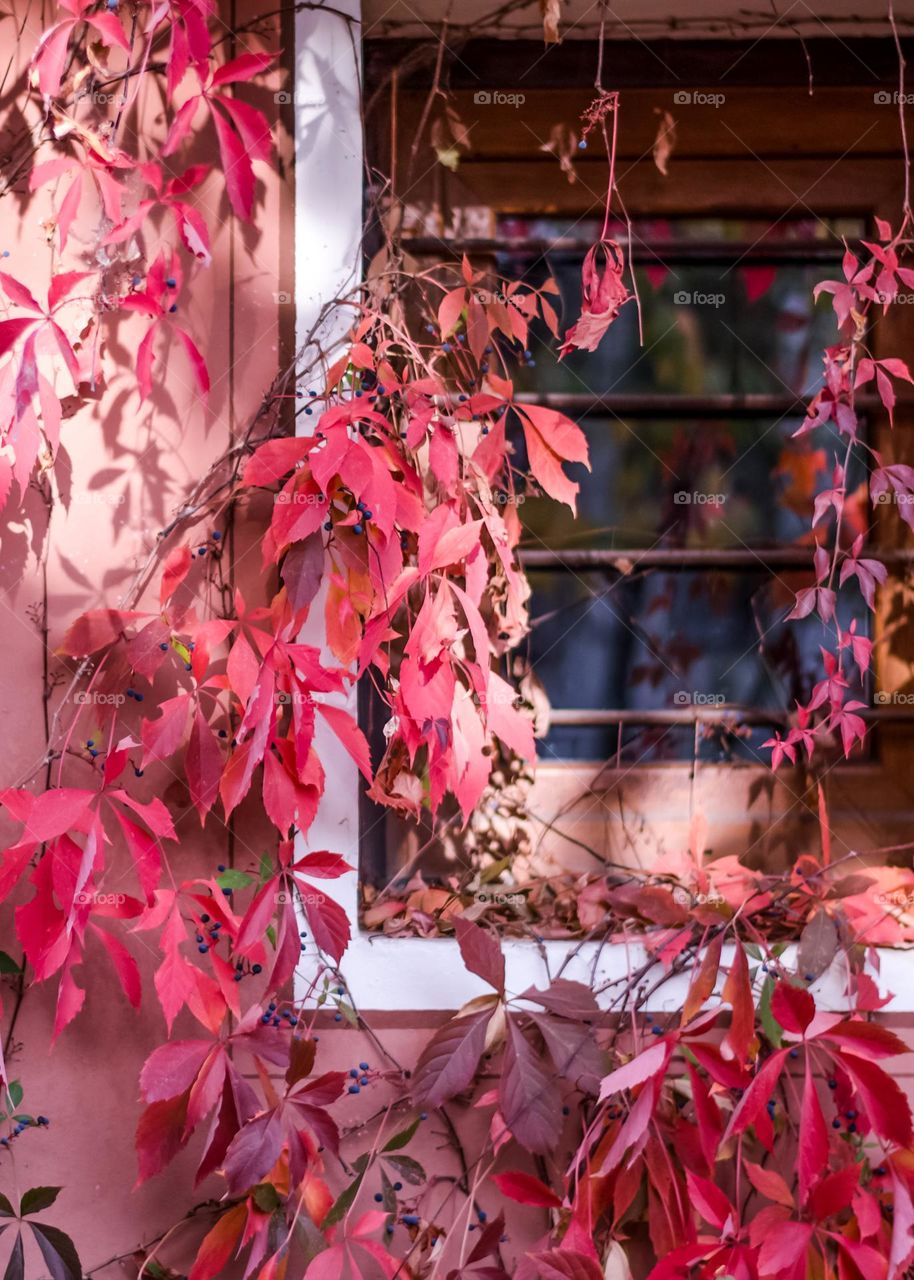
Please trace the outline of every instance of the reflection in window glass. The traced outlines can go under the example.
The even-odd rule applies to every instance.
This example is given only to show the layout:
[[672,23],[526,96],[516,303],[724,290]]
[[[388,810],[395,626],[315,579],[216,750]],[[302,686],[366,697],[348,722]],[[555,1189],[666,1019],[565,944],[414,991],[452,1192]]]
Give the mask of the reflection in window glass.
[[[527,653],[529,663],[555,708],[669,711],[684,707],[740,706],[765,711],[789,707],[809,695],[813,681],[821,677],[819,647],[828,636],[818,617],[785,623],[802,576],[796,572],[710,572],[704,569],[675,572],[648,570],[623,577],[591,571],[552,570],[531,572],[533,592],[532,627]],[[617,752],[617,727],[555,725],[542,744],[542,758],[603,759]],[[771,730],[763,727],[749,729],[739,743],[712,735],[700,754],[710,760],[728,755],[761,759],[759,747]],[[692,755],[692,734],[659,734],[625,734],[626,742],[644,741],[644,760],[676,758],[682,751]],[[864,612],[850,591],[840,601],[839,623],[844,628]],[[862,696],[859,687],[850,696]]]

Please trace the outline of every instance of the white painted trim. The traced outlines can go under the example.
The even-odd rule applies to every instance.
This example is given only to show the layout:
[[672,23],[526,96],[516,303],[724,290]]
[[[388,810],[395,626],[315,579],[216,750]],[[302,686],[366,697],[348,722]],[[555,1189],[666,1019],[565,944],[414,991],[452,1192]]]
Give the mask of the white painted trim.
[[[303,10],[297,14],[295,96],[296,211],[295,226],[297,332],[300,346],[324,304],[359,278],[363,167],[357,27],[351,28],[337,13]],[[394,939],[364,932],[359,929],[357,877],[349,875],[320,885],[347,911],[354,935],[341,967],[349,995],[360,1011],[451,1011],[488,988],[465,970],[453,939]],[[543,986],[561,969],[564,976],[607,988],[602,1001],[609,1007],[617,997],[628,974],[642,967],[647,957],[642,943],[605,944],[551,941],[543,944],[507,939],[504,944],[509,992],[518,994],[530,986]],[[359,860],[359,777],[351,759],[319,715],[316,745],[327,776],[326,792],[307,838],[307,848],[338,851],[356,868]],[[914,959],[906,952],[883,950],[881,984],[896,993],[887,1011],[914,1010]],[[689,979],[686,973],[666,982],[649,1004],[659,1015],[681,1009]],[[838,973],[831,973],[812,988],[822,1008],[841,1008],[843,984]],[[324,647],[320,626],[324,608],[318,599],[304,639]],[[349,327],[344,316],[321,335],[330,344]],[[300,980],[302,995],[314,970],[306,949]],[[335,0],[336,7],[359,17],[360,0]],[[355,691],[337,702],[356,714]],[[649,988],[663,973],[658,965],[645,979]]]

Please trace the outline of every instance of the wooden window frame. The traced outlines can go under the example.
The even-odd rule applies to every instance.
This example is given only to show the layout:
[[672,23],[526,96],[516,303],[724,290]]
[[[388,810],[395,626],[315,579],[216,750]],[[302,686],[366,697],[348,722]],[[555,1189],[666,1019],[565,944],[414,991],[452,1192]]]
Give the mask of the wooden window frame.
[[[347,876],[327,887],[351,918],[353,937],[343,965],[348,993],[357,1008],[397,1012],[451,1010],[485,990],[459,963],[455,941],[448,939],[388,938],[360,929],[358,878]],[[604,1000],[611,1004],[613,985],[647,960],[643,944],[564,941],[535,942],[508,938],[504,941],[509,989],[518,992],[559,973],[605,987]],[[326,847],[341,851],[356,867],[372,820],[358,805],[362,790],[356,768],[333,737],[319,729],[318,747],[334,785],[328,787],[307,841],[310,848]],[[881,155],[851,155],[839,166],[823,164],[821,213],[894,216],[900,204],[902,173]],[[750,214],[733,197],[752,178],[756,195],[752,212],[780,216],[785,204],[783,183],[769,177],[758,182],[765,158],[731,159],[729,209],[703,197],[693,212]],[[300,338],[306,334],[308,317],[322,297],[333,296],[322,253],[308,242],[305,218],[297,218],[296,267]],[[328,152],[298,147],[296,177],[299,205],[313,201],[316,186],[333,191],[334,217],[348,227],[362,213],[339,199],[339,187],[327,182]],[[658,184],[657,176],[633,167],[627,203],[633,217],[672,213],[670,190]],[[898,802],[879,785],[888,772],[885,758],[876,765],[846,765],[839,774],[866,806]],[[914,991],[907,991],[905,954],[889,950],[881,952],[880,982],[897,992],[887,1011],[914,1009]],[[814,989],[822,1008],[842,1007],[842,974],[829,972]],[[306,39],[313,44],[315,24],[333,22],[332,16],[298,14],[299,69]],[[685,778],[693,794],[696,769],[691,765],[645,766],[668,789],[671,769]],[[888,739],[889,757],[895,770],[903,769],[912,740],[905,731]],[[913,333],[903,314],[886,327],[886,349],[901,350],[900,339]],[[672,1009],[682,1004],[684,975],[679,986],[666,985],[651,1007]],[[483,189],[497,190],[497,167],[483,157],[473,175]],[[355,172],[361,173],[362,157],[355,146],[343,165],[350,186]],[[700,773],[710,777],[722,768],[760,773],[759,767],[701,764]],[[581,209],[581,197],[569,188],[560,192],[564,210]],[[312,97],[316,86],[301,74],[296,85],[296,100]],[[895,437],[914,424],[914,413],[902,408]],[[893,66],[884,42],[879,42],[880,66]],[[702,159],[673,159],[700,172]],[[358,700],[353,690],[342,703],[355,713]],[[304,138],[305,122],[297,105],[297,136]],[[383,101],[384,88],[368,83],[366,97],[376,92]],[[370,116],[375,127],[383,131],[384,112]],[[783,161],[793,175],[800,171],[795,157]],[[585,51],[575,49],[570,56],[577,66]],[[316,622],[309,639],[322,641]],[[866,208],[861,208],[860,191],[868,192]],[[378,52],[368,50],[369,67]],[[546,766],[551,775],[563,766]],[[348,0],[356,13],[359,0]],[[309,299],[303,315],[302,294]],[[567,766],[580,777],[582,770]]]

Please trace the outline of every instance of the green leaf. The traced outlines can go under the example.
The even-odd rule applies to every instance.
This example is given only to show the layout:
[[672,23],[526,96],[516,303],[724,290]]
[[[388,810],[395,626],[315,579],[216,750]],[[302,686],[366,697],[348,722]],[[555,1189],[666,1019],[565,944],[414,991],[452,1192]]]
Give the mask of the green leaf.
[[345,1021],[354,1028],[359,1028],[359,1022],[358,1017],[353,1009],[348,1005],[341,1001],[338,1004],[338,1011],[342,1014]]
[[229,869],[224,872],[218,874],[216,878],[217,883],[223,890],[228,889],[236,890],[248,888],[254,882],[254,878],[248,874],[238,870],[233,869]]
[[10,1082],[7,1088],[7,1095],[13,1108],[18,1107],[22,1100],[24,1091],[19,1081],[15,1080]]
[[339,1221],[344,1217],[355,1200],[364,1178],[364,1170],[358,1175],[335,1202],[321,1224],[322,1231]]
[[383,1207],[388,1213],[397,1214],[398,1204],[397,1197],[390,1180],[382,1167],[381,1172],[381,1189],[383,1197]]
[[480,873],[480,884],[487,884],[497,879],[502,873],[510,867],[513,860],[511,856],[507,856],[498,860],[487,867]]
[[781,1048],[783,1029],[773,1015],[771,1007],[771,1001],[774,988],[774,979],[768,975],[763,985],[758,1004],[758,1014],[761,1025],[767,1039],[774,1048]]
[[22,966],[15,961],[9,954],[4,951],[0,951],[0,974],[17,975],[22,972]]
[[258,1209],[265,1213],[271,1213],[280,1207],[282,1202],[273,1183],[261,1183],[254,1187],[251,1195]]
[[70,1237],[56,1227],[31,1222],[30,1226],[43,1258],[53,1280],[81,1280],[83,1273],[82,1267],[77,1251]]
[[411,1157],[402,1155],[390,1156],[386,1155],[384,1159],[400,1178],[412,1185],[421,1185],[427,1181],[427,1176],[422,1166]]
[[54,1204],[62,1188],[58,1186],[38,1186],[26,1191],[22,1197],[20,1205],[20,1216],[23,1217],[38,1212],[49,1207]]
[[24,1250],[21,1233],[19,1231],[4,1274],[4,1280],[24,1280],[25,1273],[24,1262]]
[[383,1153],[399,1150],[406,1146],[411,1141],[419,1126],[420,1122],[418,1115],[409,1126],[395,1135],[386,1143],[382,1149]]
[[7,1216],[11,1218],[17,1217],[11,1203],[6,1196],[0,1194],[0,1216]]

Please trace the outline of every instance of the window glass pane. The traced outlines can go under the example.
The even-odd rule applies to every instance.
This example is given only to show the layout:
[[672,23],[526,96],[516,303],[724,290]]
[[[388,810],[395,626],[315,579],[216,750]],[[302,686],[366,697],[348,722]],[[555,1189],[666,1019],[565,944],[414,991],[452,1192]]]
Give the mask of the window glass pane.
[[[525,658],[555,708],[667,711],[735,706],[771,710],[794,706],[794,699],[807,697],[820,672],[819,648],[829,634],[816,617],[786,623],[796,589],[811,579],[797,571],[646,571],[623,577],[592,571],[552,570],[531,572],[533,625]],[[552,727],[542,746],[542,759],[600,759],[616,753],[617,727],[599,730],[559,724]],[[692,735],[654,734],[660,740],[644,754],[647,760],[691,757]],[[755,759],[771,727],[750,728],[742,742],[730,744],[734,757]],[[856,611],[853,591],[840,596],[839,623],[845,628]],[[705,758],[719,759],[718,748],[711,743],[700,752]],[[862,696],[859,687],[848,696]]]
[[[579,464],[568,465],[567,472],[580,486],[577,514],[547,498],[525,495],[521,510],[525,547],[577,548],[714,547],[766,546],[809,540],[814,498],[829,476],[838,435],[826,427],[794,440],[793,436],[803,419],[792,416],[777,420],[660,420],[587,417],[580,424],[588,439],[591,469]],[[850,476],[852,490],[866,478],[861,460],[854,458]],[[522,433],[514,434],[517,467],[527,468]]]
[[[834,342],[834,315],[827,296],[814,305],[813,288],[823,277],[822,261],[766,263],[744,255],[747,247],[796,245],[807,239],[833,245],[837,262],[842,254],[841,234],[862,235],[864,224],[847,219],[831,226],[812,220],[768,225],[753,220],[686,219],[642,224],[632,234],[643,260],[636,268],[643,332],[642,346],[635,303],[626,303],[605,341],[592,353],[575,351],[560,363],[549,356],[550,337],[542,326],[530,336],[535,365],[522,370],[516,383],[521,389],[598,395],[646,393],[709,394],[808,394],[820,384],[823,348]],[[511,248],[495,255],[499,273],[540,284],[551,275],[559,286],[562,327],[571,325],[580,312],[582,251],[558,248],[530,256]],[[585,245],[599,238],[599,225],[587,222],[502,219],[499,234],[507,237],[564,238]],[[715,262],[677,260],[676,246],[701,245],[722,256]],[[625,227],[616,227],[615,234],[625,236]]]

